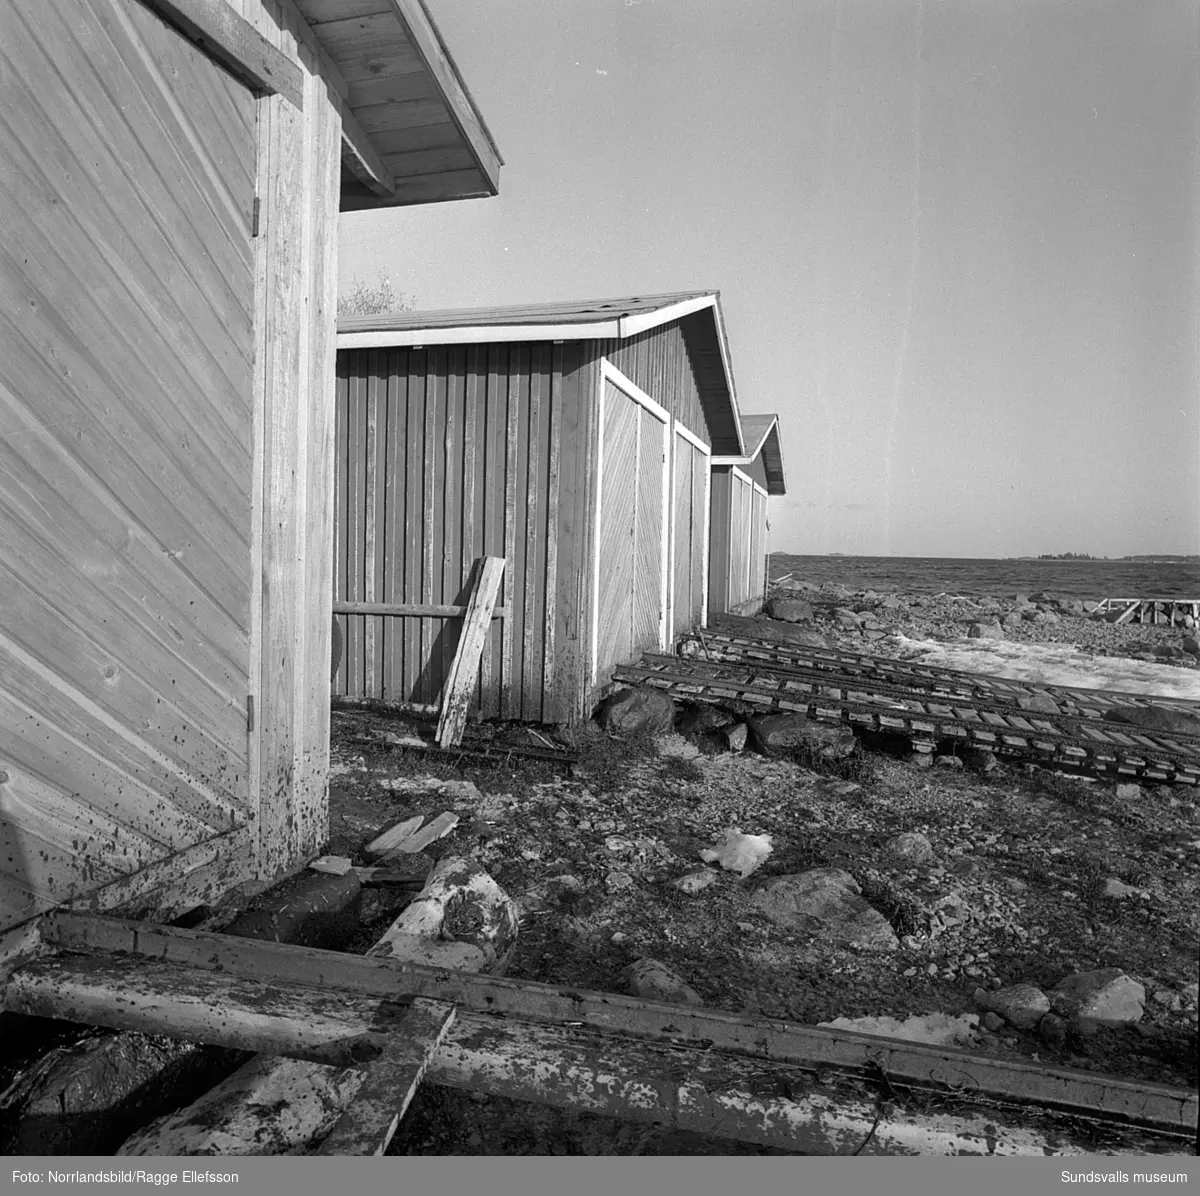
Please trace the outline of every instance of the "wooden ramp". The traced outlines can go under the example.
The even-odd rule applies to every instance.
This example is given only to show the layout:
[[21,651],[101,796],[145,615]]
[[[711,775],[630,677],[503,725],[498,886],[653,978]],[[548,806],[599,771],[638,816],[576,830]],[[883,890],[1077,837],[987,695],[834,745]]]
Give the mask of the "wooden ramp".
[[1193,627],[1200,623],[1200,600],[1192,599],[1162,598],[1121,598],[1109,597],[1100,601],[1096,609],[1101,615],[1115,610],[1122,612],[1115,622],[1119,624],[1131,622],[1155,624],[1184,625],[1185,616],[1191,618]]
[[[681,641],[682,656],[646,654],[638,664],[620,667],[613,676],[619,682],[657,686],[684,700],[714,703],[734,699],[767,711],[804,713],[815,719],[909,737],[916,751],[928,752],[945,740],[1040,763],[1061,764],[1103,775],[1138,777],[1153,781],[1200,784],[1200,735],[1150,732],[1105,717],[1113,708],[1138,709],[1159,706],[1200,715],[1200,704],[1062,687],[1040,687],[904,662],[707,633]],[[1058,714],[1022,708],[1021,698],[1049,697],[1059,708]]]
[[357,1098],[325,1144],[331,1153],[382,1153],[421,1078],[450,1087],[655,1123],[805,1154],[1172,1154],[1191,1147],[1197,1128],[1197,1092],[980,1056],[970,1051],[651,1002],[624,996],[557,987],[85,914],[50,913],[0,941],[0,1008],[26,1014],[60,1018],[366,1070]]

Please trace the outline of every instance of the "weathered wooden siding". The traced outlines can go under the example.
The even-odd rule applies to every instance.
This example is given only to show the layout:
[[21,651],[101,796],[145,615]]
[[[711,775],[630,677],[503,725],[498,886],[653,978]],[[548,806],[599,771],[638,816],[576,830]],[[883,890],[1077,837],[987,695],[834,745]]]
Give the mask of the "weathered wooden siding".
[[761,472],[761,458],[744,466],[713,465],[711,475],[709,554],[709,612],[714,613],[728,611],[749,601],[763,598],[766,586],[767,520],[767,495],[765,490],[743,479]]
[[[566,594],[574,591],[582,558],[578,485],[582,482],[578,382],[569,372],[578,348],[545,343],[341,352],[337,374],[337,467],[335,601],[465,605],[474,561],[486,554],[507,559],[501,601],[509,614],[492,622],[474,707],[487,715],[536,721],[565,719],[579,661],[577,616]],[[347,650],[333,689],[338,694],[406,702],[437,702],[457,648],[460,619],[407,616],[342,615]]]
[[711,432],[701,404],[698,384],[692,366],[680,320],[661,328],[650,330],[623,340],[602,340],[591,342],[597,356],[605,358],[696,435],[706,442],[711,442]]
[[710,488],[710,538],[708,584],[709,613],[726,612],[730,606],[730,555],[732,543],[731,533],[732,466],[713,465],[711,469]]
[[0,267],[0,610],[0,926],[148,867],[247,821],[251,810],[246,714],[249,672],[255,276],[251,230],[256,154],[256,101],[252,93],[134,0],[20,0],[8,7],[0,50],[0,204],[5,211]]

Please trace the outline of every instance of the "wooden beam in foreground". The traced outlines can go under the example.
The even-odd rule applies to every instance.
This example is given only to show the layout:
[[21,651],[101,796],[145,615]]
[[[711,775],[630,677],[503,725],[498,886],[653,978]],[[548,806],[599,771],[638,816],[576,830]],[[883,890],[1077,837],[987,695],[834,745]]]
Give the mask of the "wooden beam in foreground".
[[300,984],[378,999],[423,996],[459,1005],[461,1018],[469,1011],[616,1033],[651,1043],[717,1050],[756,1060],[885,1076],[893,1083],[941,1093],[966,1091],[993,1099],[1037,1104],[1081,1116],[1102,1117],[1194,1137],[1199,1099],[1194,1091],[1138,1084],[1089,1072],[1039,1068],[1022,1062],[987,1058],[965,1051],[828,1028],[800,1026],[772,1019],[746,1019],[722,1012],[681,1007],[626,996],[426,967],[383,958],[357,956],[118,919],[59,911],[41,918],[42,941],[61,950],[173,962],[230,975],[267,980],[287,991]]
[[445,1038],[455,1016],[454,1005],[417,998],[394,1034],[390,1035],[379,1058],[367,1066],[364,1080],[348,1109],[343,1114],[321,1146],[319,1154],[336,1156],[384,1155],[435,1053]]
[[493,615],[505,565],[504,558],[484,557],[478,571],[445,691],[437,734],[438,745],[444,748],[453,747],[461,742],[471,696],[477,679],[484,645]]
[[[429,1060],[427,1079],[451,1087],[641,1121],[808,1154],[1024,1154],[1166,1153],[1179,1150],[1178,1141],[1127,1127],[1100,1126],[1068,1116],[943,1097],[936,1112],[921,1107],[920,1097],[882,1100],[874,1085],[853,1077],[817,1075],[809,1069],[701,1049],[647,1043],[572,1027],[540,1025],[460,1011]],[[381,1059],[394,1035],[403,1032],[407,1010],[393,1002],[348,992],[231,975],[162,962],[63,956],[32,961],[11,974],[5,1007],[31,1015],[63,1018],[299,1058],[345,1068]]]

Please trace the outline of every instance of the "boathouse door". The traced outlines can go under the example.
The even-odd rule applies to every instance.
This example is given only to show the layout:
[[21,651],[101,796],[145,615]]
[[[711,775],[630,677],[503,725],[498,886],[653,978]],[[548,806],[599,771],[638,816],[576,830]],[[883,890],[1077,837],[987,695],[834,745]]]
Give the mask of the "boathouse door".
[[674,427],[672,473],[672,518],[671,541],[672,581],[669,640],[687,630],[704,624],[707,614],[707,563],[710,459],[710,448],[677,422]]
[[664,647],[666,641],[667,579],[667,551],[669,527],[668,484],[670,413],[607,363],[602,362],[599,419],[600,437],[597,485],[593,601],[593,682],[602,681],[613,666],[632,659],[645,650]]

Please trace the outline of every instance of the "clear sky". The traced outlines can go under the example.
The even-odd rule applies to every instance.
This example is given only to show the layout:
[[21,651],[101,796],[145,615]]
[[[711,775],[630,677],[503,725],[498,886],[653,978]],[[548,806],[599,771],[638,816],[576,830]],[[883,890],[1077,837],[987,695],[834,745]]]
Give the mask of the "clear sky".
[[342,216],[341,279],[374,283],[382,271],[422,309],[719,289],[742,410],[780,413],[789,495],[771,500],[771,551],[986,557],[1072,551],[1104,555],[1200,552],[1200,211],[1200,6],[1189,0],[524,0],[426,0],[505,159],[498,198]]

